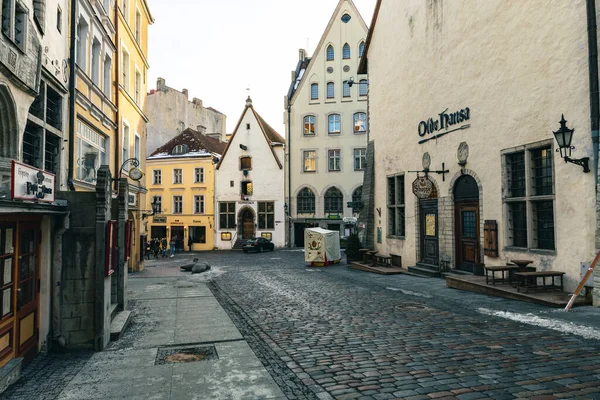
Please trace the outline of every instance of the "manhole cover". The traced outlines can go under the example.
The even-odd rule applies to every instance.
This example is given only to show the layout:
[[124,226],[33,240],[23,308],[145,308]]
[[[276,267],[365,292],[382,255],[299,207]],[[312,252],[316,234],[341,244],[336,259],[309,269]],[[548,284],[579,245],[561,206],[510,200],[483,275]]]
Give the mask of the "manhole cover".
[[200,346],[202,347],[172,348],[159,348],[156,359],[155,365],[196,362],[219,359],[214,346]]

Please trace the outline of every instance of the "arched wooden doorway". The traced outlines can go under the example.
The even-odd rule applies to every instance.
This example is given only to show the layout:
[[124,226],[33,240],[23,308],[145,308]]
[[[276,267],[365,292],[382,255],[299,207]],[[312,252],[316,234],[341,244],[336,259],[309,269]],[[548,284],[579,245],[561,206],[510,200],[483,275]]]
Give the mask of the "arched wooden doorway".
[[479,209],[479,188],[475,179],[469,175],[462,175],[455,183],[453,190],[455,218],[455,240],[456,268],[465,271],[473,273],[476,272],[476,267],[480,262],[480,248],[479,243],[480,239],[479,226],[480,222]]
[[238,237],[243,239],[247,239],[255,237],[255,215],[251,208],[246,207],[241,210],[238,215]]

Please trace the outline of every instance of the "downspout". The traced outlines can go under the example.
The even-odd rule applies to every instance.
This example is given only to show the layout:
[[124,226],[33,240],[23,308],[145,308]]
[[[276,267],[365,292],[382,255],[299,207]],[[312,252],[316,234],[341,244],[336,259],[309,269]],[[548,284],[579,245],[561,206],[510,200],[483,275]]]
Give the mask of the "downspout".
[[115,157],[114,174],[113,178],[117,178],[114,181],[114,190],[118,192],[119,185],[118,180],[120,177],[120,150],[121,146],[119,145],[120,131],[120,126],[119,95],[119,79],[120,73],[119,28],[119,5],[115,3],[115,48],[116,46],[115,62],[116,78],[114,83],[115,85],[115,103],[117,111],[116,112],[116,123],[117,127],[115,149]]
[[288,215],[286,216],[288,225],[288,247],[291,248],[292,246],[291,240],[292,226],[292,220],[291,215],[292,211],[291,196],[292,198],[291,191],[291,103],[290,98],[288,93],[287,111],[288,127],[288,143],[287,141],[288,164]]
[[67,179],[69,190],[74,190],[73,182],[74,174],[74,168],[75,124],[76,113],[75,110],[76,83],[76,38],[77,10],[77,0],[71,0],[71,18],[70,41],[69,80],[69,90],[70,94],[69,99],[69,134],[68,157],[69,162],[68,167],[68,179]]
[[599,141],[599,119],[600,115],[599,94],[598,62],[597,27],[595,0],[586,0],[587,16],[588,42],[589,66],[590,105],[591,131],[593,146],[593,155],[592,160],[595,179],[596,197],[597,199],[598,181],[598,163]]

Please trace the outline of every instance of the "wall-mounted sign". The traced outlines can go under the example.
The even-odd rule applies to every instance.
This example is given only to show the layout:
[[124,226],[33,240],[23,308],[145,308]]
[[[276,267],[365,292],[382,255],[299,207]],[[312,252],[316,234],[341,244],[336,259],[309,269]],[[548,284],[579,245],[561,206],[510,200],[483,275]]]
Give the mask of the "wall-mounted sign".
[[426,176],[416,177],[412,184],[412,188],[413,192],[417,198],[422,199],[426,199],[430,197],[433,191],[433,182]]
[[153,223],[166,223],[167,219],[166,217],[153,217]]
[[453,126],[469,120],[470,118],[470,109],[468,107],[452,113],[447,113],[447,109],[438,114],[438,118],[431,118],[419,122],[418,127],[418,133],[420,137],[424,138],[425,136],[433,134],[439,131],[445,131],[428,138],[419,141],[420,144],[432,139],[437,138],[451,132],[462,129],[467,129],[470,125],[466,124],[451,130],[448,129]]
[[55,201],[55,175],[27,165],[12,160],[11,187],[11,196],[13,199],[28,200],[51,203]]
[[238,201],[238,204],[246,204],[251,205],[255,203],[254,201]]

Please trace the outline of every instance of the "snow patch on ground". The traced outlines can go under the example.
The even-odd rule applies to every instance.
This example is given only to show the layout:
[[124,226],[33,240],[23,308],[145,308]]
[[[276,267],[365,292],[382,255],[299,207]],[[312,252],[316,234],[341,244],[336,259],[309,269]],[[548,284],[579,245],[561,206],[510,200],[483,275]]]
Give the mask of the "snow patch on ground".
[[404,294],[411,295],[411,296],[427,298],[432,298],[432,296],[422,293],[415,292],[408,290],[397,288],[392,287],[388,287],[385,289],[389,290],[402,292]]
[[194,274],[190,274],[188,278],[189,279],[193,281],[200,282],[207,282],[212,280],[217,277],[226,273],[227,271],[219,267],[217,267],[211,266],[210,270],[202,273]]
[[551,329],[562,333],[573,334],[588,339],[593,339],[600,340],[600,331],[590,327],[575,324],[571,322],[562,321],[554,319],[539,317],[530,313],[526,314],[522,314],[505,311],[496,311],[484,308],[478,308],[477,311],[482,314],[494,316],[507,319],[514,321],[545,328]]

